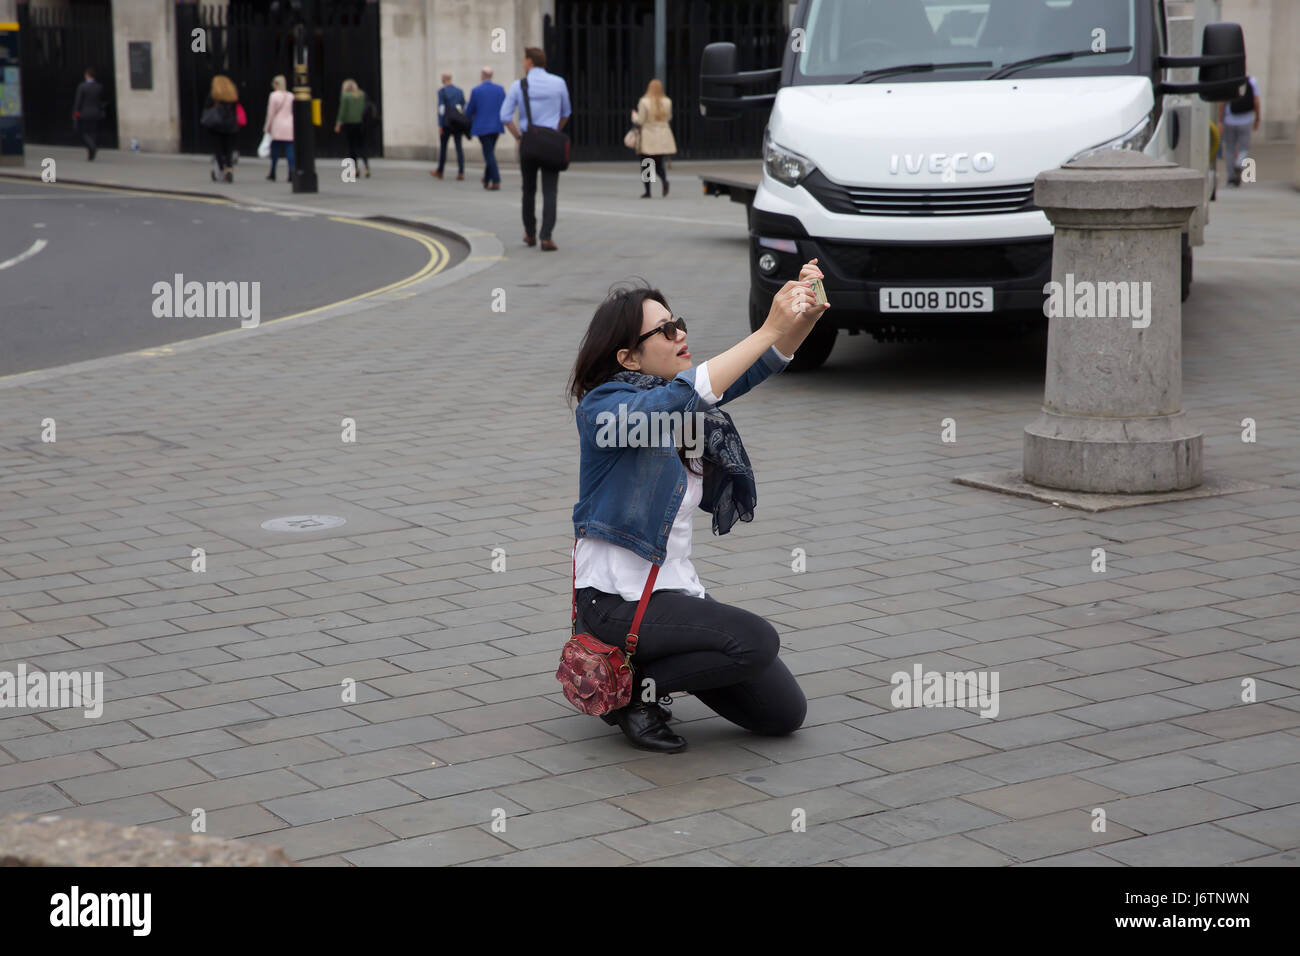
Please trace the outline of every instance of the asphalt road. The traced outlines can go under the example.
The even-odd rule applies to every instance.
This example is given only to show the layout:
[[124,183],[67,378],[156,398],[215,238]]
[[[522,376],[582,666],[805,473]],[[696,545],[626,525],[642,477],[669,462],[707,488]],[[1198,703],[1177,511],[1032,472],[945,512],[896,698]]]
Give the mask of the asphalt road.
[[[249,325],[256,319],[261,323],[348,299],[412,276],[431,262],[431,247],[404,235],[329,217],[207,200],[71,186],[0,180],[0,376],[151,347]],[[187,283],[202,282],[204,295],[191,299],[191,311],[202,302],[204,315],[175,316],[175,293],[164,296],[154,288],[160,282],[173,286],[179,273],[185,298],[196,290]],[[243,283],[243,311],[207,295],[208,283]],[[466,250],[449,248],[452,265]]]

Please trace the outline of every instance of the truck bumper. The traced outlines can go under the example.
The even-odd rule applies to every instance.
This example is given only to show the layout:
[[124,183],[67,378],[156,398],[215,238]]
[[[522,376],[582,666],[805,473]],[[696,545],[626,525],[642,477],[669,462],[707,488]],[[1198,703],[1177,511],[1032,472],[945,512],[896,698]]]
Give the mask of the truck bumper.
[[[785,282],[796,277],[801,264],[817,257],[832,307],[826,316],[839,328],[870,331],[896,326],[959,326],[984,325],[1009,319],[1023,320],[1028,312],[1042,316],[1045,286],[1051,279],[1052,237],[952,242],[881,242],[810,237],[796,218],[753,210],[750,243],[751,295],[766,305]],[[977,287],[993,289],[993,313],[881,313],[880,296],[882,288],[909,288]],[[760,244],[761,239],[792,241],[798,251],[791,253]],[[760,257],[770,252],[777,261],[775,269],[766,273],[759,268]]]

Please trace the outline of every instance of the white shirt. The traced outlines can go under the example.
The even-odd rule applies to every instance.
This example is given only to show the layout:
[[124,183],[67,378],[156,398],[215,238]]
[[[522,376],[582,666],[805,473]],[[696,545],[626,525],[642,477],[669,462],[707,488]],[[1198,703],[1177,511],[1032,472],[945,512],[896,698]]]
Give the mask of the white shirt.
[[[576,552],[576,589],[592,587],[607,593],[617,593],[625,600],[635,602],[640,600],[652,564],[630,550],[603,540],[584,537],[578,540]],[[654,591],[680,590],[692,596],[703,597],[706,592],[690,560],[693,532],[693,514],[702,501],[703,479],[687,467],[687,486],[670,531],[663,562],[655,582]],[[706,361],[698,367],[695,382],[696,393],[707,403],[716,404],[719,398],[713,393]],[[773,351],[787,362],[792,359],[773,347]]]

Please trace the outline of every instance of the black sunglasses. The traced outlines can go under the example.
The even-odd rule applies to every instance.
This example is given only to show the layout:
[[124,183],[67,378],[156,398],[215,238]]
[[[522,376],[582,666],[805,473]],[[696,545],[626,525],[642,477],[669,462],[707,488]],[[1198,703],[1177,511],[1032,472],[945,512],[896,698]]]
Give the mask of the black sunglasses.
[[684,318],[677,316],[653,330],[643,334],[639,337],[636,343],[638,347],[646,340],[656,334],[663,334],[670,342],[676,339],[677,329],[686,334],[687,328]]

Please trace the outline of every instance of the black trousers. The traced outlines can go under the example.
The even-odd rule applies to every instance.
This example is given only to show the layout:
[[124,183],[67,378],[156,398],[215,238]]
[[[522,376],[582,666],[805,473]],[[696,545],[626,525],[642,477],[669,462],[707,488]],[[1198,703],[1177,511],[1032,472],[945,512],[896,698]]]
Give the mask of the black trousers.
[[[632,659],[636,680],[633,700],[640,700],[644,680],[653,679],[656,697],[675,692],[690,692],[712,710],[741,727],[761,735],[782,736],[799,729],[806,715],[806,698],[792,674],[778,658],[780,639],[774,627],[756,614],[715,601],[712,597],[697,598],[678,591],[656,591],[651,597],[641,624],[637,649]],[[578,592],[579,628],[610,644],[623,647],[637,605],[618,596],[587,587]]]
[[[522,204],[523,225],[527,236],[538,236],[543,240],[551,240],[556,218],[559,169],[545,168],[529,158],[521,157],[521,174],[523,183]],[[541,175],[543,200],[543,215],[540,235],[537,231],[536,210],[537,177],[540,170]]]
[[368,159],[365,154],[365,128],[363,123],[344,123],[341,128],[345,135],[348,153],[355,165],[359,157],[362,164],[368,169]]
[[100,120],[96,119],[89,119],[82,117],[77,120],[77,129],[81,139],[87,150],[89,158],[93,158],[97,150],[97,135]]
[[643,178],[645,195],[650,195],[651,191],[651,181],[644,179],[646,167],[644,161],[647,159],[653,159],[656,179],[666,187],[668,182],[666,175],[665,162],[665,155],[660,155],[652,156],[641,155],[640,172]]
[[453,138],[457,157],[458,173],[463,174],[464,170],[464,158],[462,142],[463,133],[451,133],[447,127],[442,127],[439,140],[439,155],[438,172],[443,172],[447,157],[447,148],[448,140]]
[[210,130],[214,145],[214,156],[220,169],[224,170],[229,169],[233,166],[233,152],[237,134]]

